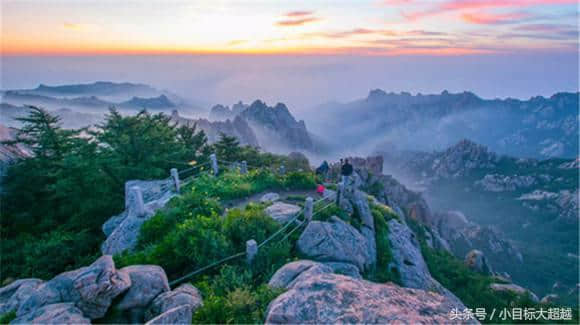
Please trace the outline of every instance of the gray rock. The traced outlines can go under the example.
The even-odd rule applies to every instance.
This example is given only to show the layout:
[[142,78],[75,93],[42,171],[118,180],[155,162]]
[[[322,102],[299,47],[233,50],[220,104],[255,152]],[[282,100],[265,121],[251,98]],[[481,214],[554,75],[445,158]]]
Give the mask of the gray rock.
[[333,269],[330,267],[320,263],[308,260],[298,260],[300,261],[291,262],[278,269],[269,281],[268,286],[275,288],[285,288],[287,289],[293,286],[299,278],[312,276],[317,274],[328,273],[332,273]]
[[196,310],[202,305],[202,296],[196,288],[190,284],[183,284],[172,291],[164,292],[158,295],[153,301],[146,312],[145,317],[146,320],[150,320],[174,308],[182,306],[188,307],[190,316]]
[[333,273],[344,275],[357,279],[362,279],[362,277],[358,268],[354,265],[349,263],[337,262],[326,262],[325,265],[330,267],[332,269]]
[[309,223],[301,235],[297,243],[298,250],[307,257],[318,261],[329,262],[343,262],[350,263],[358,267],[362,272],[373,262],[368,249],[366,238],[353,227],[335,216],[332,216],[330,222],[313,221]]
[[368,199],[368,195],[362,191],[356,190],[353,197],[354,205],[361,219],[362,226],[361,227],[361,233],[365,238],[370,259],[369,264],[376,264],[377,254],[375,236],[374,218],[370,210]]
[[192,320],[192,315],[191,308],[187,305],[184,305],[176,307],[170,309],[156,317],[145,323],[146,325],[161,324],[191,324]]
[[131,280],[126,276],[115,270],[114,263],[111,256],[107,255],[101,257],[90,266],[81,268],[73,271],[63,273],[48,281],[38,286],[30,296],[24,300],[18,309],[17,316],[22,316],[46,305],[66,302],[70,302],[80,309],[85,316],[93,319],[103,317],[111,304],[113,299],[127,289],[131,284]]
[[278,222],[284,224],[291,220],[296,214],[300,212],[301,208],[297,205],[289,204],[281,202],[276,202],[265,209],[265,213]]
[[119,273],[124,273],[128,275],[131,280],[131,286],[130,288],[116,307],[118,310],[127,310],[135,308],[144,308],[148,306],[155,297],[162,293],[170,290],[167,277],[163,269],[156,265],[132,265],[119,270]]
[[90,319],[83,316],[82,311],[73,304],[75,303],[58,303],[56,304],[51,304],[41,307],[30,312],[19,316],[10,323],[12,324],[90,324]]
[[75,305],[82,310],[84,315],[92,319],[103,317],[111,304],[113,299],[123,292],[128,289],[131,284],[130,278],[124,274],[116,271],[112,257],[109,254],[101,257],[90,266],[79,270],[73,281],[74,288],[78,291],[80,298]]
[[30,296],[36,289],[40,285],[45,281],[38,279],[25,279],[17,280],[10,284],[0,289],[0,314],[18,310],[22,302]]
[[529,295],[532,300],[533,301],[537,303],[539,302],[539,298],[531,291],[518,285],[510,283],[511,284],[504,284],[494,283],[490,285],[490,289],[497,292],[508,292],[513,293],[519,295],[524,295],[529,294]]
[[[166,180],[156,181],[150,181],[132,180],[125,183],[125,211],[120,214],[109,219],[102,227],[103,232],[108,236],[101,246],[101,252],[105,255],[112,255],[120,253],[126,250],[132,251],[136,246],[139,233],[142,224],[154,215],[156,211],[165,206],[176,194],[172,190],[173,188],[171,182]],[[145,215],[141,216],[137,214],[136,201],[130,188],[136,186],[141,188],[145,205]]]
[[465,257],[464,263],[471,269],[477,272],[484,274],[494,274],[491,267],[485,256],[481,251],[477,250],[471,250]]
[[304,278],[295,284],[292,288],[275,299],[269,304],[265,324],[291,323],[296,324],[376,323],[391,323],[424,324],[439,323],[446,324],[454,322],[449,318],[449,312],[454,306],[453,302],[441,295],[426,291],[402,288],[393,284],[378,284],[341,275],[325,273]]
[[389,231],[388,236],[391,246],[393,257],[393,263],[399,272],[402,285],[406,287],[438,292],[445,296],[457,306],[462,311],[465,307],[463,304],[455,295],[445,288],[436,280],[432,277],[421,253],[420,246],[415,234],[405,225],[394,219],[388,221],[388,227]]
[[260,198],[260,202],[274,202],[279,200],[280,198],[279,194],[271,192],[265,194]]
[[108,237],[122,222],[127,216],[127,211],[124,211],[118,215],[114,216],[109,219],[103,224],[102,229],[103,233]]
[[556,303],[560,299],[558,295],[556,294],[549,294],[545,296],[540,300],[541,305],[542,304],[552,304]]

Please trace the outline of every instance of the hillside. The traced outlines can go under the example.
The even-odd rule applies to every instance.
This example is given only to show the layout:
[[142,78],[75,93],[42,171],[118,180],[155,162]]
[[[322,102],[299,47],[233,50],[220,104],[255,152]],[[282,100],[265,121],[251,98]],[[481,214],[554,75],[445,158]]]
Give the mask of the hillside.
[[[2,280],[5,286],[0,289],[0,320],[15,323],[130,323],[165,324],[188,323],[304,323],[321,322],[386,323],[394,321],[434,323],[501,322],[490,314],[460,320],[452,318],[454,308],[553,308],[561,303],[551,296],[541,300],[527,289],[496,273],[484,254],[475,249],[459,259],[453,256],[439,222],[421,195],[406,188],[391,176],[383,175],[381,158],[353,158],[355,173],[350,180],[339,184],[339,163],[333,163],[326,177],[314,174],[306,157],[296,152],[286,156],[262,152],[250,146],[240,146],[235,139],[227,136],[210,145],[203,132],[184,125],[177,126],[168,117],[146,113],[126,117],[113,110],[90,139],[79,137],[76,131],[59,128],[54,117],[37,108],[17,138],[35,150],[33,156],[15,161],[3,179],[2,206]],[[576,308],[562,318],[577,322]],[[321,195],[316,189],[320,183],[327,185]]]
[[401,152],[391,151],[382,153],[390,171],[405,178],[408,184],[421,189],[431,205],[438,211],[461,211],[470,220],[484,226],[489,226],[509,240],[523,256],[523,265],[501,258],[494,261],[497,267],[506,271],[519,281],[541,293],[550,292],[555,282],[569,289],[576,287],[578,268],[578,166],[576,159],[549,159],[545,160],[521,159],[496,154],[484,146],[465,140],[443,151],[430,153],[418,152]]

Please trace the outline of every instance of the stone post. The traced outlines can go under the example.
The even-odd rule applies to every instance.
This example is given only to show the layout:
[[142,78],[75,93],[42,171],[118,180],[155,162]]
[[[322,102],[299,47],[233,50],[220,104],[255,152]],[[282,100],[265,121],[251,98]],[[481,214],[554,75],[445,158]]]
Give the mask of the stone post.
[[304,211],[304,214],[306,222],[308,222],[312,221],[313,213],[313,207],[314,201],[312,197],[307,197],[306,199]]
[[178,172],[176,168],[172,168],[170,171],[175,187],[176,194],[180,192],[180,181]]
[[345,186],[343,182],[340,182],[338,185],[338,189],[336,201],[339,207],[344,197]]
[[285,175],[286,171],[285,167],[284,165],[280,165],[279,170],[279,174],[281,175]]
[[215,176],[217,176],[219,171],[217,159],[217,157],[215,153],[214,153],[210,155],[211,163],[212,168]]
[[145,209],[142,191],[140,187],[136,186],[132,187],[131,186],[132,195],[135,199],[135,211],[136,215],[140,217],[145,215]]
[[258,252],[258,247],[257,242],[253,239],[246,241],[246,259],[247,263],[251,265],[255,258]]
[[241,174],[247,174],[248,171],[247,166],[247,160],[246,162],[245,160],[241,162],[241,166],[240,171]]

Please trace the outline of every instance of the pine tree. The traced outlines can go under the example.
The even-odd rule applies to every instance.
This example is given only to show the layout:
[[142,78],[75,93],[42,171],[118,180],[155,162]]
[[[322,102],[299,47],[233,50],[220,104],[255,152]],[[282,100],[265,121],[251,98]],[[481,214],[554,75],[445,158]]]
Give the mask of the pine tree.
[[234,162],[240,158],[240,150],[241,150],[239,142],[236,137],[227,135],[223,133],[220,133],[220,140],[213,145],[218,159],[230,162]]

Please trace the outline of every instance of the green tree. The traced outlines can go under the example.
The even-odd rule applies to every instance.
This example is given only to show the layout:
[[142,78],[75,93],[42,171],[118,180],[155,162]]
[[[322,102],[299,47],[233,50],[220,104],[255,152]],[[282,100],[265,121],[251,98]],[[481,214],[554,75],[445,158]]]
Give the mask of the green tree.
[[236,137],[227,135],[223,133],[220,133],[220,140],[213,145],[216,154],[218,159],[230,162],[234,161],[239,160],[240,156],[240,150],[241,148],[239,142]]

